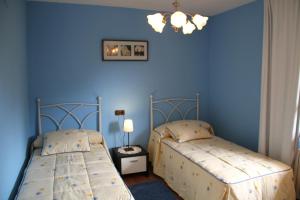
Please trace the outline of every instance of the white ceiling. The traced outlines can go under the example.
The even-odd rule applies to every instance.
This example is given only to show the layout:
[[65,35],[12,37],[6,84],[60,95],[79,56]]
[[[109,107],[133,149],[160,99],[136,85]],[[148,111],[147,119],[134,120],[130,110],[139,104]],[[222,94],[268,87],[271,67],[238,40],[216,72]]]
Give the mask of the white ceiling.
[[[133,8],[150,10],[167,11],[173,11],[172,2],[175,0],[28,0],[31,1],[54,2],[63,3],[85,4],[90,5],[97,5],[117,7]],[[248,3],[255,1],[256,0],[179,0],[181,5],[180,10],[191,13],[198,13],[203,15],[212,16]]]

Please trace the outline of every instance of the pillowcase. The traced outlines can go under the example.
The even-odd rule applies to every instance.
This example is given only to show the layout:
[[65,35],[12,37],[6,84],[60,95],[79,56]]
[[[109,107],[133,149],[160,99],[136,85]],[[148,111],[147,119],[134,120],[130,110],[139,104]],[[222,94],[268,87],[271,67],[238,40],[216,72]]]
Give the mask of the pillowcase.
[[88,139],[90,144],[102,144],[103,142],[103,138],[102,134],[97,131],[93,130],[89,130],[81,129],[77,131],[81,132],[85,132],[88,136]]
[[44,142],[42,152],[42,156],[60,153],[75,152],[81,152],[90,151],[89,139],[87,134],[84,132],[76,130],[65,130],[63,131],[59,131],[51,132],[44,136]]
[[166,127],[166,134],[170,134],[174,140],[180,143],[183,142],[198,139],[210,138],[214,135],[208,130],[210,129],[210,125],[207,123],[202,121],[192,120],[181,120],[179,121],[175,121],[171,123],[169,123]]
[[32,146],[34,149],[37,148],[42,148],[43,146],[43,137],[44,136],[38,135],[34,141],[33,140]]
[[[79,129],[70,129],[67,131],[73,131],[84,132],[88,135],[89,143],[92,144],[102,144],[103,142],[103,137],[101,133],[97,131],[93,130]],[[42,148],[43,146],[43,137],[44,136],[40,135],[34,140],[33,144],[33,148]]]
[[162,138],[168,137],[172,137],[171,136],[170,134],[166,132],[166,128],[168,124],[169,124],[171,123],[166,123],[164,124],[163,124],[155,128],[154,131],[158,133]]

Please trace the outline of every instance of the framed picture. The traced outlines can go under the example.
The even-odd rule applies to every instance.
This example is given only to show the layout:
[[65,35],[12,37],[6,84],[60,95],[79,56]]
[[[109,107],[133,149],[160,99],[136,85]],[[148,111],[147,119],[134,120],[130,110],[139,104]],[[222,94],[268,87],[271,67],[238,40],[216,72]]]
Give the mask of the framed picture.
[[102,60],[105,61],[148,61],[148,41],[144,40],[109,40],[106,39],[102,40]]

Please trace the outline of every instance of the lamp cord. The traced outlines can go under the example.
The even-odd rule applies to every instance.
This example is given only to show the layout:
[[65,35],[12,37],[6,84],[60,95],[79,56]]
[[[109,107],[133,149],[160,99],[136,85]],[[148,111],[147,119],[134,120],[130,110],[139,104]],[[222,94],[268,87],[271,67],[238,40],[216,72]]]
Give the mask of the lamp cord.
[[122,143],[123,141],[122,146],[126,145],[125,144],[125,138],[124,125],[125,116],[123,115],[122,129],[121,129],[123,133],[123,140]]
[[123,131],[124,125],[125,116],[123,114],[123,116],[122,120],[123,118],[122,123],[120,123],[120,119],[121,119],[119,115],[118,118],[118,122],[120,130],[120,132],[123,132],[122,142],[122,146],[126,145],[125,144],[125,132]]

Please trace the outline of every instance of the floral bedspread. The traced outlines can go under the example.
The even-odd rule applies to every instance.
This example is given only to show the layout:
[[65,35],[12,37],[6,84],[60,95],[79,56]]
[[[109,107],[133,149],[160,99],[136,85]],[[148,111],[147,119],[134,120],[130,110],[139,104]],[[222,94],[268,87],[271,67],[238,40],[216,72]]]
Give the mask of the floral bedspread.
[[41,156],[41,149],[35,150],[31,158],[31,160],[26,170],[25,176],[16,199],[21,200],[77,200],[127,200],[134,199],[116,170],[105,148],[100,144],[91,144],[91,152],[79,152],[65,153],[45,156]]
[[220,199],[224,200],[231,199],[258,199],[263,200],[268,199],[277,200],[295,200],[295,193],[293,181],[293,172],[290,167],[280,162],[267,157],[215,136],[210,139],[203,139],[180,143],[175,142],[172,138],[161,138],[159,134],[153,131],[150,138],[149,145],[149,153],[150,159],[153,165],[154,173],[162,177],[170,187],[186,200],[215,199]]

